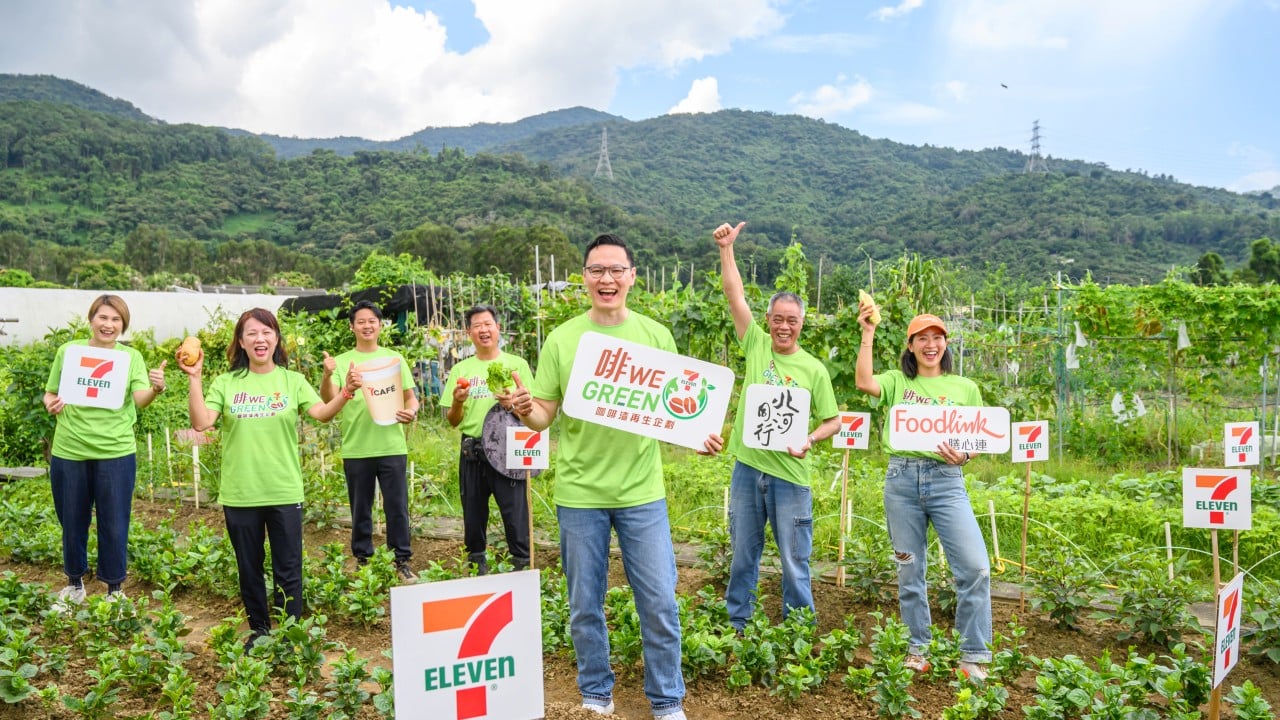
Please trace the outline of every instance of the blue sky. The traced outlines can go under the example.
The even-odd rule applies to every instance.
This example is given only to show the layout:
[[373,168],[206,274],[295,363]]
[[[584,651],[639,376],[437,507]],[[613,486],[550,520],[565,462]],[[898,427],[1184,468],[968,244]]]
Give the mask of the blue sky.
[[995,147],[1029,150],[1033,121],[1041,123],[1041,150],[1051,158],[1068,157],[1241,191],[1280,187],[1280,41],[1280,0],[721,0],[698,3],[681,0],[149,0],[121,4],[74,0],[10,0],[6,9],[6,42],[0,46],[0,72],[45,73],[73,79],[135,103],[145,112],[170,122],[193,122],[304,137],[351,135],[390,140],[426,127],[507,121],[579,104],[640,121],[674,111],[701,112],[732,108],[803,114],[898,142],[972,149]]

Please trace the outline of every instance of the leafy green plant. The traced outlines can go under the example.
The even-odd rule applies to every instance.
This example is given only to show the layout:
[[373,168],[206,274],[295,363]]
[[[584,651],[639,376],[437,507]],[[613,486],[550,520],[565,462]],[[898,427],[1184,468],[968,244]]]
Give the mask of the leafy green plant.
[[731,540],[729,534],[728,529],[722,526],[715,526],[705,533],[699,545],[698,552],[698,567],[706,572],[710,580],[721,585],[727,584],[730,575],[732,558]]
[[996,717],[1006,707],[1008,700],[1008,690],[1000,685],[989,685],[980,689],[969,686],[963,686],[958,690],[955,704],[943,710],[942,720],[983,720]]
[[1113,608],[1104,607],[1090,615],[1096,619],[1114,622],[1122,628],[1115,634],[1118,640],[1142,639],[1166,648],[1171,648],[1184,641],[1184,632],[1203,633],[1196,618],[1187,609],[1192,603],[1200,599],[1200,593],[1187,576],[1184,560],[1175,563],[1174,580],[1168,578],[1164,564],[1152,556],[1134,558],[1131,564],[1121,570],[1117,600]]
[[67,709],[88,720],[96,720],[113,716],[112,706],[117,702],[119,694],[124,690],[124,674],[120,666],[125,652],[118,648],[104,648],[98,655],[97,665],[87,671],[87,675],[94,681],[84,696],[63,695],[62,700]]
[[1038,569],[1031,577],[1033,592],[1031,599],[1032,610],[1046,614],[1060,629],[1078,628],[1079,620],[1101,588],[1101,578],[1087,560],[1068,549],[1059,548],[1040,556],[1033,564]]
[[1271,581],[1260,584],[1255,592],[1249,593],[1247,601],[1250,605],[1247,617],[1254,627],[1247,636],[1248,641],[1245,646],[1249,655],[1264,657],[1275,664],[1280,664],[1280,582]]
[[361,658],[354,649],[347,649],[340,658],[333,662],[331,679],[326,685],[324,696],[328,699],[327,716],[333,720],[351,720],[357,717],[361,707],[370,698],[370,693],[362,685],[371,678],[367,668],[368,660]]
[[1246,680],[1243,685],[1234,687],[1225,697],[1226,701],[1232,705],[1237,720],[1273,720],[1272,708],[1269,702],[1263,697],[1260,689],[1250,681]]

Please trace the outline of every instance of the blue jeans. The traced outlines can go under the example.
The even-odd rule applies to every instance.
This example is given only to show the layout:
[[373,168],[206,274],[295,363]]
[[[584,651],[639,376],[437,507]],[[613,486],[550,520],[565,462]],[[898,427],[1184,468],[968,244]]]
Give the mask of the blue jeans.
[[962,468],[925,458],[891,456],[885,480],[884,501],[887,523],[898,571],[900,617],[910,630],[909,652],[923,654],[930,640],[931,619],[926,582],[928,525],[932,523],[954,576],[958,601],[954,626],[961,636],[961,661],[981,663],[990,662],[991,619],[990,567],[986,546],[965,488]]
[[775,477],[739,462],[735,462],[731,478],[729,515],[732,552],[731,573],[725,597],[731,623],[738,629],[743,628],[753,614],[761,559],[764,546],[765,521],[771,526],[782,566],[782,596],[784,618],[792,608],[806,607],[816,611],[813,600],[809,564],[812,551],[813,533],[812,496],[810,488]]
[[571,632],[577,659],[579,689],[585,702],[600,705],[611,703],[615,677],[610,666],[610,649],[604,607],[608,582],[610,533],[616,530],[627,579],[633,590],[640,625],[645,673],[644,690],[656,717],[680,711],[685,692],[681,654],[681,630],[675,593],[677,573],[665,499],[633,507],[609,509],[585,509],[556,506],[561,538],[561,560],[568,586]]
[[97,576],[102,582],[110,584],[125,582],[127,571],[127,549],[132,500],[136,476],[136,454],[130,454],[119,458],[100,460],[68,460],[52,456],[50,464],[51,487],[55,508],[62,530],[64,573],[71,580],[82,578],[88,571],[87,547],[89,527],[96,508],[98,561]]

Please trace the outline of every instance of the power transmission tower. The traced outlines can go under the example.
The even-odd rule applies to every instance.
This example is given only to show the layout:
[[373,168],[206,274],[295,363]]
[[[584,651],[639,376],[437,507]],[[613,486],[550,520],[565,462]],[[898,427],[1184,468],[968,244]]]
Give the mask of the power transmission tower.
[[1047,163],[1041,154],[1040,145],[1040,128],[1038,119],[1033,122],[1033,126],[1031,144],[1031,153],[1023,173],[1043,172],[1048,173]]
[[598,178],[602,176],[611,181],[614,179],[609,157],[608,153],[607,134],[607,127],[602,130],[602,138],[600,152],[597,167],[593,176]]

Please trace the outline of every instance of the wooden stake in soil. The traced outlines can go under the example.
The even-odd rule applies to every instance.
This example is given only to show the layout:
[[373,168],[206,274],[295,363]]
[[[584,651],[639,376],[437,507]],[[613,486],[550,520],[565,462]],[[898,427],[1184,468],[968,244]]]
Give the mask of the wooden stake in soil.
[[199,454],[199,445],[193,442],[192,447],[192,461],[194,489],[194,505],[197,510],[200,506],[200,480],[201,476]]
[[147,433],[147,446],[149,490],[149,500],[154,503],[154,489],[155,481],[154,464],[153,441],[152,432]]
[[1031,463],[1026,463],[1026,472],[1024,490],[1024,501],[1023,505],[1020,566],[1021,570],[1019,594],[1020,598],[1019,607],[1020,616],[1025,615],[1025,607],[1026,595],[1025,588],[1026,582],[1027,564],[1026,560],[1027,556],[1029,513],[1029,501],[1031,493]]
[[533,516],[532,484],[532,472],[526,469],[526,499],[528,522],[529,556],[529,569],[535,569],[535,561],[534,523]]
[[[1214,597],[1216,598],[1222,587],[1220,572],[1219,546],[1217,529],[1211,529],[1211,547],[1213,567],[1213,575]],[[1221,684],[1212,689],[1209,701],[1209,720],[1219,720],[1220,716],[1221,696]],[[1220,619],[1215,618],[1215,627]],[[1210,653],[1210,657],[1214,657],[1214,653]],[[1216,601],[1214,605],[1216,611],[1217,605]],[[1211,681],[1213,674],[1211,671]]]
[[991,528],[994,556],[998,561],[1001,556],[998,540],[994,502],[989,499],[988,504],[989,517]]
[[843,588],[845,584],[845,568],[846,534],[845,530],[848,513],[848,478],[849,452],[847,448],[843,454],[842,465],[842,484],[840,506],[840,525],[841,531],[839,539],[836,578],[837,585]]
[[1164,527],[1165,533],[1168,574],[1169,580],[1172,582],[1175,578],[1173,558],[1171,534],[1171,522],[1165,522]]
[[166,456],[167,478],[169,486],[173,486],[172,464],[171,435],[169,427],[167,425],[164,429],[165,433],[166,447]]

